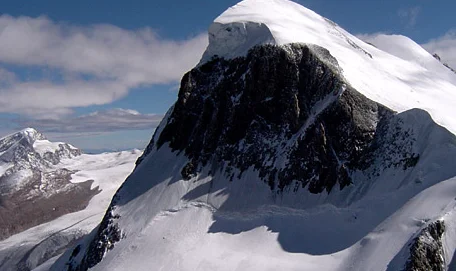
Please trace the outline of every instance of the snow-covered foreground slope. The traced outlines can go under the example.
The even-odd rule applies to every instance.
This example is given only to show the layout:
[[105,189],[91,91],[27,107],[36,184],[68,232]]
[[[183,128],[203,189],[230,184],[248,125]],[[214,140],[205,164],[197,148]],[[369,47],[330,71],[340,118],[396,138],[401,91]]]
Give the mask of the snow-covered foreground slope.
[[[136,227],[125,232],[128,237],[111,251],[106,256],[93,270],[150,270],[151,265],[156,270],[339,270],[402,270],[405,259],[399,260],[397,265],[387,265],[416,232],[424,226],[428,220],[450,218],[449,223],[454,224],[456,180],[453,178],[429,188],[411,200],[385,221],[372,228],[370,232],[359,240],[357,230],[373,226],[368,219],[381,220],[372,208],[341,209],[326,205],[314,210],[303,211],[272,206],[266,206],[247,212],[219,212],[205,202],[191,202],[172,209],[166,209],[158,213],[138,231]],[[455,250],[454,239],[447,238],[448,256],[450,260]],[[128,229],[135,224],[131,221],[124,227]],[[145,209],[136,202],[136,208]],[[348,245],[348,249],[342,249],[344,245]],[[399,192],[396,197],[403,196]]]
[[[60,168],[64,168],[76,172],[71,177],[71,182],[75,183],[93,180],[92,189],[96,187],[101,191],[92,198],[85,209],[77,212],[67,214],[51,221],[29,229],[0,242],[0,270],[30,270],[40,265],[45,261],[54,256],[61,254],[68,245],[82,237],[93,229],[99,223],[115,192],[120,185],[131,172],[134,166],[135,161],[141,153],[139,150],[114,153],[106,153],[94,155],[83,154],[77,157],[64,159],[53,167]],[[53,258],[49,264],[57,258]],[[68,198],[69,202],[73,199]]]
[[[223,13],[209,29],[210,43],[200,64],[182,78],[178,101],[167,113],[133,172],[117,192],[100,225],[58,259],[50,270],[214,270],[443,270],[454,265],[455,235],[456,152],[456,86],[450,73],[442,74],[433,61],[421,62],[396,48],[388,53],[363,42],[328,20],[294,3],[284,0],[246,0]],[[407,46],[411,55],[425,54],[412,42]]]

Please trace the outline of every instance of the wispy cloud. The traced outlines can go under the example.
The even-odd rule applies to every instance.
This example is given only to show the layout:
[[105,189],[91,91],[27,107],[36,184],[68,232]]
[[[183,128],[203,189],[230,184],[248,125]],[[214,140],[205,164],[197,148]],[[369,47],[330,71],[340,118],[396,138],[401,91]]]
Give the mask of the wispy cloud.
[[155,128],[159,123],[163,117],[163,115],[153,114],[142,114],[134,110],[117,108],[102,111],[98,111],[85,115],[73,118],[53,119],[23,120],[19,120],[18,123],[23,127],[33,127],[44,133],[54,132],[63,133],[71,133],[73,138],[79,134],[84,135],[101,132],[110,132],[126,130],[150,130]]
[[361,40],[369,43],[373,45],[373,46],[377,46],[374,43],[375,39],[379,36],[384,35],[390,35],[390,33],[386,32],[376,32],[372,33],[363,33],[355,34],[355,36]]
[[454,29],[449,31],[444,35],[438,38],[432,40],[422,45],[426,50],[432,54],[437,53],[441,58],[443,62],[447,64],[454,69],[456,69],[456,29]]
[[400,18],[402,19],[406,26],[406,27],[411,28],[415,26],[417,22],[419,15],[421,11],[421,7],[419,6],[413,6],[415,7],[405,8],[399,9],[397,13]]
[[[71,113],[73,107],[106,104],[125,96],[132,88],[147,85],[177,82],[183,74],[198,62],[207,44],[207,34],[201,34],[182,41],[162,39],[149,27],[136,30],[127,30],[111,25],[104,24],[88,26],[76,26],[55,22],[45,17],[13,17],[3,14],[0,18],[0,112],[12,112],[42,118],[55,118]],[[60,80],[51,80],[43,78],[25,81],[12,71],[7,69],[5,65],[23,68],[33,67],[56,69],[64,75]]]

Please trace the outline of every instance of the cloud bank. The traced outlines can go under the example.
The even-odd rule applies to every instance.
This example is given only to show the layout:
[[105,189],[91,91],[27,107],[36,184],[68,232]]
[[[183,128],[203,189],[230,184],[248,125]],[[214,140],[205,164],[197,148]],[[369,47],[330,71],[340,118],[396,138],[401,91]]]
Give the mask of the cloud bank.
[[163,115],[151,114],[142,114],[134,110],[127,109],[116,108],[102,111],[98,111],[85,115],[80,116],[73,118],[51,119],[23,120],[18,123],[23,127],[33,127],[44,133],[51,133],[55,132],[60,133],[71,133],[73,137],[79,133],[84,135],[92,133],[113,132],[124,130],[150,130],[156,128],[163,117]]
[[[23,114],[37,118],[57,118],[72,112],[71,108],[110,103],[128,94],[130,89],[146,85],[169,83],[178,81],[182,75],[197,63],[207,45],[207,37],[205,33],[182,41],[162,39],[149,27],[136,30],[128,30],[106,24],[86,26],[76,26],[54,22],[45,17],[13,17],[3,14],[0,18],[0,112],[6,112]],[[61,75],[58,80],[46,78],[26,80],[7,67],[11,66],[22,68],[56,69]]]

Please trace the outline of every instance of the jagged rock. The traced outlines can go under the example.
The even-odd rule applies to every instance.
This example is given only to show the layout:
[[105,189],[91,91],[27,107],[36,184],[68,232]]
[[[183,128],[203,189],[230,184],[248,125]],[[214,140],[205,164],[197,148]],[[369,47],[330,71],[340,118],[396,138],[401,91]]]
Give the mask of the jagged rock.
[[434,52],[433,57],[436,59],[441,62],[445,67],[449,69],[455,73],[456,73],[456,70],[452,68],[449,64],[443,62],[442,61],[440,56],[436,53],[435,54]]
[[436,53],[435,54],[434,52],[433,57],[439,61],[441,61],[441,57]]
[[[341,75],[337,62],[325,48],[300,44],[283,46],[264,45],[253,48],[247,56],[228,61],[216,58],[184,75],[178,100],[168,121],[156,143],[158,147],[167,142],[172,149],[185,152],[191,160],[192,172],[210,163],[218,163],[218,168],[224,168],[229,175],[234,167],[243,171],[252,166],[260,172],[260,176],[274,189],[283,190],[294,181],[298,181],[312,193],[330,192],[336,183],[341,189],[351,183],[350,172],[357,170],[362,170],[372,157],[375,148],[383,148],[385,133],[377,133],[378,123],[388,126],[394,112],[368,99],[349,86]],[[277,157],[287,156],[287,163],[277,164]],[[413,165],[404,160],[394,165]],[[406,152],[403,147],[399,146],[398,152]],[[406,157],[415,157],[413,153],[407,153]],[[226,167],[222,161],[231,161]],[[185,167],[185,176],[190,176]]]
[[[114,214],[114,210],[119,197],[115,195],[101,223],[97,229],[95,238],[90,243],[86,249],[82,250],[80,246],[76,246],[73,250],[67,264],[67,271],[83,271],[93,267],[102,260],[106,252],[114,248],[115,244],[123,238],[121,230],[116,222],[121,216]],[[75,261],[76,257],[80,257],[80,253],[83,253],[83,257],[82,261]]]
[[445,226],[444,221],[438,220],[426,226],[414,240],[410,248],[410,257],[406,264],[405,271],[442,271],[446,270],[444,254],[444,250],[442,242],[442,237],[445,231]]

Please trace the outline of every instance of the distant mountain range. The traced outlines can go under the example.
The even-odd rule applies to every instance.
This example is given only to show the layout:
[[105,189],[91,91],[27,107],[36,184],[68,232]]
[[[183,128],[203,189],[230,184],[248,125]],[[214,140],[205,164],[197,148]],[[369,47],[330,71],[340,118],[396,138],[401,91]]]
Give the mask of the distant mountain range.
[[[134,162],[139,155],[139,151],[122,152],[93,155],[82,154],[80,150],[69,144],[61,142],[49,142],[44,135],[32,128],[28,128],[0,139],[0,270],[30,270],[47,260],[59,254],[67,246],[93,228],[100,219],[101,211],[108,205],[110,199],[117,188],[133,168]],[[67,226],[73,223],[78,223],[88,218],[92,219],[89,230],[86,225],[81,228],[77,225]],[[90,202],[97,198],[105,202],[98,206],[90,207]],[[29,232],[34,232],[32,236],[28,236]],[[95,209],[98,213],[88,209]],[[61,222],[54,222],[57,218]],[[68,214],[79,211],[75,214]]]

